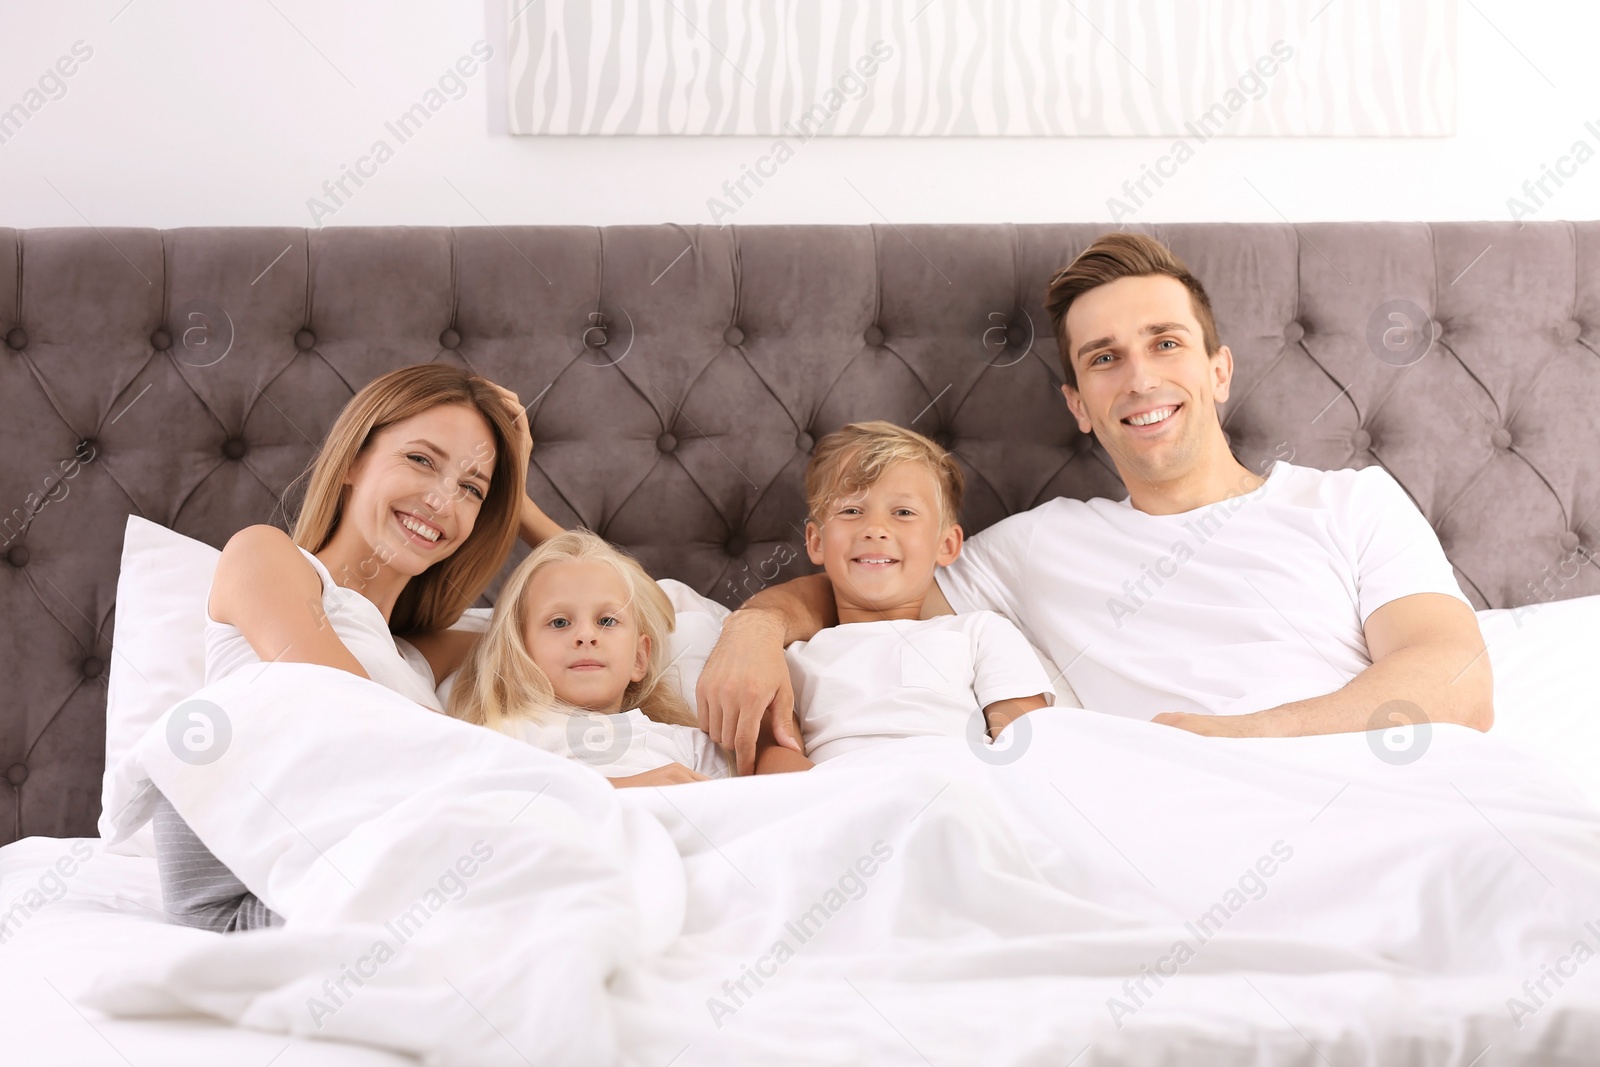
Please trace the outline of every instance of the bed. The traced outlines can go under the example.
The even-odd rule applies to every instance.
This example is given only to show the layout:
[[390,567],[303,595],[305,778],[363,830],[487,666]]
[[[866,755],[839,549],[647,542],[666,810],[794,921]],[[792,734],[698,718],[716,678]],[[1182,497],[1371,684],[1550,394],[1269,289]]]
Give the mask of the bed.
[[[1057,495],[1121,495],[1109,458],[1063,416],[1053,342],[1040,306],[1045,279],[1099,234],[1094,225],[1017,226],[0,230],[0,411],[4,706],[1,710],[0,1010],[9,1063],[415,1063],[403,1041],[359,1040],[374,1024],[340,1010],[354,1037],[328,1041],[254,1014],[248,1024],[89,1006],[95,978],[206,954],[205,935],[160,924],[153,862],[108,850],[97,835],[106,766],[108,689],[135,667],[117,596],[130,515],[217,547],[239,527],[292,514],[294,481],[337,411],[360,384],[397,365],[439,359],[464,363],[528,399],[537,443],[529,488],[558,522],[590,526],[705,599],[704,615],[804,570],[800,473],[816,438],[851,419],[888,418],[930,434],[955,451],[968,476],[967,532]],[[1005,839],[1037,869],[1068,844],[1116,869],[1122,861],[1167,884],[1202,862],[1251,864],[1254,843],[1208,857],[1139,841],[1141,808],[1070,789],[1076,815],[1020,834],[1002,812],[1025,803],[981,769],[929,750],[904,765],[839,769],[831,802],[804,781],[716,783],[604,804],[619,826],[598,860],[626,884],[668,887],[626,905],[640,929],[593,1003],[541,998],[548,1031],[573,1030],[547,1048],[456,1004],[477,1035],[419,1056],[434,1063],[477,1049],[482,1062],[617,1062],[1538,1063],[1585,1062],[1600,1035],[1600,967],[1551,984],[1536,951],[1520,970],[1429,979],[1360,963],[1267,967],[1264,955],[1211,960],[1153,994],[1121,987],[1160,946],[1043,921],[1008,931],[974,899],[1024,917],[1035,904],[1012,878],[959,894],[867,877],[874,827],[893,827],[887,848],[932,866]],[[1566,829],[1589,848],[1600,758],[1599,600],[1600,480],[1600,223],[1155,226],[1207,285],[1238,371],[1224,426],[1241,461],[1388,468],[1433,524],[1490,638],[1503,759],[1483,768],[1451,730],[1438,731],[1441,755],[1462,746],[1462,834],[1477,819],[1473,857],[1443,889],[1412,863],[1414,893],[1504,893],[1563,861],[1517,851],[1551,814],[1550,796],[1519,793],[1529,781],[1559,782]],[[864,889],[828,919],[827,947],[799,957],[766,996],[748,977],[783,928],[851,869]],[[1044,716],[1034,760],[1062,730],[1086,752],[1143,752],[1139,723],[1068,721]],[[1363,774],[1383,765],[1357,734],[1319,747],[1316,758]],[[1293,798],[1320,834],[1361,809],[1326,793]],[[573,812],[598,803],[564,767],[506,769],[570,795]],[[1509,1003],[1543,978],[1546,994],[1530,1016]],[[1298,898],[1280,881],[1264,908]]]

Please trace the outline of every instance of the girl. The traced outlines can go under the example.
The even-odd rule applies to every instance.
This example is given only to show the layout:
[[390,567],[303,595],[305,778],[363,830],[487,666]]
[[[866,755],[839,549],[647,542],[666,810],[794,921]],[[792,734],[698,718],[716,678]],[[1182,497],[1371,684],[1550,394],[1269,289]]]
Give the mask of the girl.
[[449,693],[449,714],[521,738],[553,752],[589,763],[619,787],[667,784],[728,776],[726,757],[697,726],[694,714],[664,675],[669,666],[667,636],[676,624],[669,598],[635,560],[588,530],[573,530],[548,538],[516,568],[500,592],[490,628],[463,666]]
[[[270,525],[250,526],[230,538],[218,562],[207,605],[205,678],[208,684],[243,668],[279,662],[313,663],[343,669],[394,689],[434,712],[443,712],[433,685],[461,664],[480,635],[446,630],[498,574],[518,534],[532,546],[560,531],[526,495],[526,472],[532,442],[525,412],[512,392],[449,364],[434,363],[397,369],[370,382],[347,403],[310,466],[307,494],[291,536]],[[163,797],[153,819],[165,910],[172,921],[224,932],[282,922],[211,854]]]

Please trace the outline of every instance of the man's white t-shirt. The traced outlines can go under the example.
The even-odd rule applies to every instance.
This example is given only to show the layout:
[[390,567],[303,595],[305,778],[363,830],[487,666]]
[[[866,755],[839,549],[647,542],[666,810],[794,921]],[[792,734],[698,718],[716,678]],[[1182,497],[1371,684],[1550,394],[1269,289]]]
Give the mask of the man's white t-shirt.
[[956,612],[990,608],[1010,618],[1061,667],[1086,708],[1146,719],[1167,711],[1225,714],[1247,713],[1334,692],[1371,664],[1362,625],[1375,609],[1407,595],[1436,592],[1466,601],[1434,532],[1397,482],[1380,467],[1324,471],[1278,461],[1258,489],[1182,514],[1149,516],[1126,501],[1057,499],[1008,518],[970,538],[959,558],[937,578]]
[[704,732],[695,727],[656,722],[646,717],[641,709],[614,714],[549,712],[540,721],[522,720],[515,724],[516,737],[553,753],[589,765],[608,778],[633,776],[675,762],[710,778],[729,777],[729,767],[723,753]]
[[1009,621],[988,610],[921,620],[890,620],[844,624],[821,630],[810,641],[794,642],[786,651],[807,756],[818,762],[883,741],[916,736],[976,737],[986,742],[988,732],[982,709],[996,701],[1042,695],[1054,703],[1052,681],[1021,633]]

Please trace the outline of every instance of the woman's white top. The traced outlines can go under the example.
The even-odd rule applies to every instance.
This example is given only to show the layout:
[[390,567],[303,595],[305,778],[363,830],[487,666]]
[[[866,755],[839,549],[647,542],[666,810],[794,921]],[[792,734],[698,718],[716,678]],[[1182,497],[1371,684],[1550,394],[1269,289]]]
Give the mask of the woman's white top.
[[[322,609],[333,630],[374,681],[422,705],[442,713],[444,709],[436,693],[430,667],[420,653],[407,642],[394,638],[378,606],[357,591],[338,585],[322,562],[312,553],[302,548],[298,549],[316,571],[322,583]],[[208,685],[247,666],[263,664],[239,628],[210,618],[208,593],[205,632],[205,681]]]
[[616,714],[548,712],[540,721],[523,719],[516,723],[514,736],[552,753],[587,764],[609,778],[628,777],[676,762],[709,778],[728,778],[730,770],[724,755],[705,732],[696,727],[654,722],[638,708]]

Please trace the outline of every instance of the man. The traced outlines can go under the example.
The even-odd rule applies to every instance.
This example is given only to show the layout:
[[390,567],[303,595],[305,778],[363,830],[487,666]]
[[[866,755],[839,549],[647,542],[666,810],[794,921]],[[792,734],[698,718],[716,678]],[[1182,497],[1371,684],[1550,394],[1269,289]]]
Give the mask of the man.
[[[1066,405],[1082,431],[1093,432],[1110,455],[1129,493],[1126,501],[1054,499],[974,536],[925,602],[924,616],[986,608],[1006,615],[1061,666],[1086,708],[1140,717],[1204,735],[1285,736],[1358,731],[1425,719],[1488,730],[1493,720],[1491,671],[1477,621],[1431,528],[1396,482],[1382,468],[1325,472],[1277,461],[1263,477],[1241,465],[1229,451],[1216,409],[1229,395],[1234,361],[1218,336],[1206,291],[1176,256],[1149,236],[1106,234],[1052,279],[1046,301],[1061,354]],[[731,615],[696,688],[702,728],[737,751],[740,774],[749,772],[763,719],[779,743],[800,750],[782,647],[836,621],[827,576],[814,574],[762,591]]]

